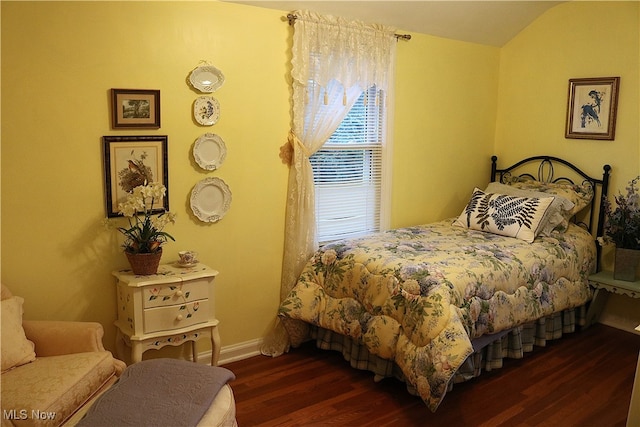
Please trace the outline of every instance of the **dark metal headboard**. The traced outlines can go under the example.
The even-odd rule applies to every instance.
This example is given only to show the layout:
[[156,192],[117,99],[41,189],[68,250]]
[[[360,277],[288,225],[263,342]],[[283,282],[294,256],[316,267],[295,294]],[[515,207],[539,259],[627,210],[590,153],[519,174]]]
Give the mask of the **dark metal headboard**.
[[[581,222],[595,238],[602,236],[604,223],[604,209],[602,209],[602,200],[606,199],[608,193],[609,177],[612,166],[604,164],[602,179],[589,176],[580,169],[568,161],[553,156],[535,156],[524,159],[508,167],[501,169],[497,169],[497,156],[492,156],[491,175],[490,180],[505,183],[512,177],[527,177],[538,181],[555,183],[560,182],[568,182],[574,184],[574,179],[582,179],[581,184],[589,184],[593,189],[594,198],[588,209],[587,222]],[[558,168],[561,170],[574,172],[575,178],[564,176],[555,177],[556,165],[564,165],[564,169]],[[597,253],[597,270],[599,270],[601,246],[596,243]],[[526,171],[535,168],[536,162],[538,166],[535,175]],[[593,222],[597,214],[597,222]]]

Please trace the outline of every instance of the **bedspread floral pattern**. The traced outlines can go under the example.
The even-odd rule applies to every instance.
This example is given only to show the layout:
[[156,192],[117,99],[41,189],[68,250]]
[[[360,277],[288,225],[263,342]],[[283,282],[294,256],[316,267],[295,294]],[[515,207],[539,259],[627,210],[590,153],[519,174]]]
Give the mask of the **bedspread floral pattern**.
[[309,261],[293,290],[280,306],[280,315],[310,323],[349,336],[366,345],[370,352],[386,359],[394,360],[428,406],[434,411],[444,396],[450,377],[473,351],[470,339],[512,328],[558,311],[582,305],[592,296],[587,279],[595,261],[595,245],[591,236],[578,226],[571,225],[567,232],[549,237],[539,237],[532,244],[513,238],[451,226],[452,219],[432,224],[398,229],[369,237],[326,245]]

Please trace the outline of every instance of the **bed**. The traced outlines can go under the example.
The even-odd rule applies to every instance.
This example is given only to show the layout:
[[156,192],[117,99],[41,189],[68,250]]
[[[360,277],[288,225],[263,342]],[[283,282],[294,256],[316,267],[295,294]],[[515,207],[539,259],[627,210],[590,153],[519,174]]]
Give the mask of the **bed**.
[[459,216],[430,224],[396,229],[361,238],[334,242],[321,247],[308,262],[293,289],[280,305],[279,316],[288,333],[293,347],[313,338],[319,348],[341,351],[354,368],[371,370],[377,380],[387,377],[397,377],[434,412],[453,384],[479,376],[483,372],[501,367],[504,357],[522,358],[523,354],[584,324],[585,308],[592,296],[587,276],[598,269],[599,251],[594,239],[602,233],[604,215],[599,202],[606,196],[611,167],[604,165],[602,177],[591,177],[568,161],[550,156],[531,157],[504,168],[497,168],[497,156],[491,158],[491,178],[487,188],[474,188],[467,204]]

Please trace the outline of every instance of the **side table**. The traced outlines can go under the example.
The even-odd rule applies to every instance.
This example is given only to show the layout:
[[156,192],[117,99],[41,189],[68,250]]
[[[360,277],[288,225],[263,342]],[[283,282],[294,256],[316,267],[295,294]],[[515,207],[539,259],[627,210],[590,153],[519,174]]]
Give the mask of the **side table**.
[[211,366],[217,365],[220,351],[220,337],[217,327],[219,322],[215,317],[214,280],[219,272],[203,264],[199,263],[192,267],[186,268],[171,264],[160,265],[157,274],[145,276],[133,274],[131,270],[114,271],[112,274],[117,278],[117,303],[118,317],[115,323],[117,328],[116,351],[121,359],[126,346],[131,348],[131,362],[135,363],[142,360],[142,354],[149,349],[159,349],[167,345],[178,346],[191,341],[193,360],[197,363],[196,341],[206,337],[211,340],[212,351]]
[[594,296],[587,312],[586,327],[590,326],[599,318],[608,297],[609,293],[613,293],[622,295],[626,295],[633,298],[640,298],[640,281],[633,282],[617,280],[613,278],[613,272],[609,271],[602,271],[589,276],[589,284],[595,288]]

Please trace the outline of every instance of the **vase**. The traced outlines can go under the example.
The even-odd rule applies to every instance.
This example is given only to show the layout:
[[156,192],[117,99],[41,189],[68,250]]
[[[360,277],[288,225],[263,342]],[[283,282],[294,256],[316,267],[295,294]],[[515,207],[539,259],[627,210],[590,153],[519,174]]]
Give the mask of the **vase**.
[[152,275],[157,273],[158,268],[162,254],[161,248],[159,251],[152,253],[135,253],[125,252],[134,274],[139,275]]
[[640,263],[640,250],[621,248],[616,248],[615,254],[614,271],[614,279],[625,281],[636,281],[638,266]]

